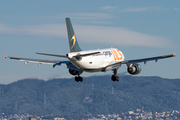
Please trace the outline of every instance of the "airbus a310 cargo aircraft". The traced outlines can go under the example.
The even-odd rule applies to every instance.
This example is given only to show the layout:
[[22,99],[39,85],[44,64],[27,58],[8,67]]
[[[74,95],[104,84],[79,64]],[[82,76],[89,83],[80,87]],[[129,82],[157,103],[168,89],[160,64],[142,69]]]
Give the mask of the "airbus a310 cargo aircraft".
[[53,69],[56,65],[66,64],[70,74],[75,76],[75,81],[80,82],[78,81],[83,82],[83,78],[79,76],[81,75],[83,71],[88,72],[105,72],[110,70],[114,71],[113,72],[112,78],[111,76],[112,81],[119,81],[119,77],[117,75],[117,71],[121,65],[126,64],[127,66],[127,70],[131,75],[135,75],[140,73],[141,71],[141,67],[138,63],[144,62],[145,65],[147,61],[153,61],[157,62],[157,60],[171,57],[175,57],[174,51],[173,54],[161,56],[146,58],[142,59],[126,60],[122,52],[119,50],[115,48],[101,49],[96,50],[82,51],[78,44],[78,42],[74,31],[69,18],[65,18],[68,36],[70,51],[71,52],[65,55],[59,55],[43,53],[35,53],[37,54],[50,56],[61,57],[69,59],[69,61],[56,61],[50,60],[30,59],[26,58],[10,57],[5,55],[5,59],[8,58],[17,60],[22,61],[24,61],[24,64],[31,62],[38,63],[38,67],[42,64],[49,64],[53,65]]

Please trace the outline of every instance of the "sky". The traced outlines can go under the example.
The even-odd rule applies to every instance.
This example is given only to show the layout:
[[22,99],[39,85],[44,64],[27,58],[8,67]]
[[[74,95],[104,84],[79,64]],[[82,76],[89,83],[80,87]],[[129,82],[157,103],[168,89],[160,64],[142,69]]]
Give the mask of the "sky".
[[[74,77],[69,74],[68,70],[65,65],[57,66],[54,68],[50,65],[43,64],[40,66],[34,63],[29,63],[25,65],[22,61],[12,60],[8,59],[4,60],[4,53],[8,56],[14,57],[31,58],[53,60],[67,60],[64,58],[60,58],[49,56],[43,56],[35,54],[35,52],[41,52],[54,54],[65,55],[69,52],[69,47],[65,20],[66,16],[70,18],[79,44],[82,50],[86,50],[110,48],[116,48],[122,51],[126,60],[166,55],[172,54],[173,50],[177,56],[175,58],[171,58],[160,60],[156,63],[154,61],[148,62],[145,65],[141,62],[142,71],[138,76],[158,76],[171,79],[180,78],[179,69],[180,65],[179,61],[180,47],[180,1],[178,0],[170,1],[158,0],[136,0],[138,1],[130,0],[115,0],[111,1],[99,0],[93,0],[89,1],[79,0],[74,1],[72,0],[64,1],[66,0],[55,0],[51,1],[47,0],[33,0],[29,1],[19,0],[14,1],[0,1],[0,79],[0,84],[7,84],[26,78],[36,78],[46,80],[54,78],[69,78]],[[110,78],[111,78],[112,71],[104,73],[84,73],[80,76],[85,77],[95,75],[100,75],[109,74]],[[127,71],[127,66],[123,65],[118,71],[118,73],[123,73]]]

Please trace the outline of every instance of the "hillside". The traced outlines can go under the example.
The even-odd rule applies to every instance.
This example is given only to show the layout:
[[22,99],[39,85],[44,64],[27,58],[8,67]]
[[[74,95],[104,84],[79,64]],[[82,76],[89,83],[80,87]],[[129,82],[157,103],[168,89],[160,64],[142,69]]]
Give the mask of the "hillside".
[[110,80],[110,76],[103,76],[86,77],[82,83],[80,81],[79,83],[75,82],[73,78],[71,79],[54,79],[46,81],[35,79],[28,79],[20,80],[16,82],[6,85],[0,85],[0,112],[8,115],[18,113],[27,113],[35,115],[55,115],[90,114],[107,114],[118,113],[130,110],[134,110],[143,106],[145,110],[157,111],[164,110],[180,109],[180,79],[166,79],[158,77],[147,77],[125,76],[121,76],[120,81],[118,82],[113,82]]

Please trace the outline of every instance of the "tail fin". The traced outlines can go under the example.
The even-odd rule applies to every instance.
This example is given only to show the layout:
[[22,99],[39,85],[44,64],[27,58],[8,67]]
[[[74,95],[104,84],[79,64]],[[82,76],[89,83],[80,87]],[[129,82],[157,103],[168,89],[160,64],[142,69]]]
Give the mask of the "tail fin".
[[66,18],[65,17],[67,30],[69,42],[70,52],[77,52],[81,51],[81,49],[78,44],[77,39],[74,32],[70,19],[71,18]]

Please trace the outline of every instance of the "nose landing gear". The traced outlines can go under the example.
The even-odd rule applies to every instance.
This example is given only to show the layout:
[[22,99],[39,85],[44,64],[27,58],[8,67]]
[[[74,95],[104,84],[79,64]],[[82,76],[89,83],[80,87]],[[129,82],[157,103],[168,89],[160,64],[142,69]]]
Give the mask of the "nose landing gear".
[[119,77],[115,74],[117,74],[117,69],[114,69],[113,71],[114,75],[112,75],[111,80],[115,82],[116,80],[118,82],[119,81]]
[[77,82],[82,82],[83,80],[83,78],[79,76],[77,77],[76,75],[75,80]]
[[119,77],[115,75],[112,75],[111,80],[112,78],[112,81],[116,82],[114,81],[119,81]]

